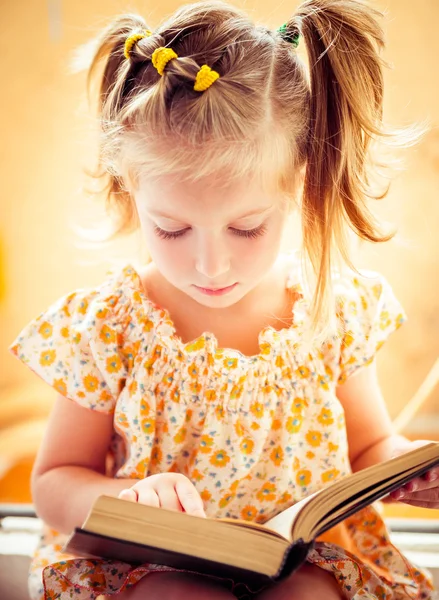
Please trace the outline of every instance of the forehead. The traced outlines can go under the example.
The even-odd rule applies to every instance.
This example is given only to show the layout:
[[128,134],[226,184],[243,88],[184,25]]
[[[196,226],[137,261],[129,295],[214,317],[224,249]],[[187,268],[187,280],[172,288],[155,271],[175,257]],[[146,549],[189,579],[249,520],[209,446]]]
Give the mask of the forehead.
[[248,178],[225,184],[219,175],[196,181],[186,181],[174,176],[170,176],[159,178],[153,178],[143,175],[139,177],[137,189],[134,193],[135,200],[139,213],[162,213],[179,220],[191,221],[211,217],[231,219],[241,217],[246,213],[262,211],[271,207],[280,200],[274,195],[267,193],[258,181],[253,178]]

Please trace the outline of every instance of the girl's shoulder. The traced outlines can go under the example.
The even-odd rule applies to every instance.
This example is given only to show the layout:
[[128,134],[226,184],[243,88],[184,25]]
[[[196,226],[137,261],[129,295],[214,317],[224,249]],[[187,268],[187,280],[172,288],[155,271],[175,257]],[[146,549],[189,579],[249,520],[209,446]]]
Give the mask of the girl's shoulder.
[[107,276],[101,284],[95,287],[76,290],[62,297],[24,327],[10,347],[12,353],[65,396],[76,400],[86,406],[105,411],[111,410],[138,353],[148,344],[148,340],[161,318],[160,312],[151,305],[144,296],[139,276],[133,267],[129,265]]

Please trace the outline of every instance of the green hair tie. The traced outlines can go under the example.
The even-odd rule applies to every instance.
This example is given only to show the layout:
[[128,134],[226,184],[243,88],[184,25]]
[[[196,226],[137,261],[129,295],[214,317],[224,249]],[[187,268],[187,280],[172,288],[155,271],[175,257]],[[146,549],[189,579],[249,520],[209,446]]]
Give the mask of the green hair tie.
[[297,48],[299,44],[300,35],[299,31],[295,30],[294,32],[288,29],[288,24],[284,24],[278,28],[277,31],[280,35],[283,40],[287,42],[292,44],[294,48]]

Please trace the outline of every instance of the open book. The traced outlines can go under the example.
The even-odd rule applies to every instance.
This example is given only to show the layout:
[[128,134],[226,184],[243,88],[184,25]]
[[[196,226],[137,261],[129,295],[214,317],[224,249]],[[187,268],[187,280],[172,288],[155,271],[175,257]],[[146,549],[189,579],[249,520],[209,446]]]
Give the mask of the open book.
[[110,558],[136,564],[150,562],[223,577],[230,577],[237,581],[256,583],[264,583],[268,580],[276,580],[288,575],[304,561],[314,539],[344,519],[420,475],[439,463],[439,443],[432,443],[398,457],[347,476],[297,503],[262,525],[234,519],[206,519],[164,509],[146,506],[107,496],[100,496],[93,506],[82,528],[76,529],[66,543],[65,551],[78,556]]

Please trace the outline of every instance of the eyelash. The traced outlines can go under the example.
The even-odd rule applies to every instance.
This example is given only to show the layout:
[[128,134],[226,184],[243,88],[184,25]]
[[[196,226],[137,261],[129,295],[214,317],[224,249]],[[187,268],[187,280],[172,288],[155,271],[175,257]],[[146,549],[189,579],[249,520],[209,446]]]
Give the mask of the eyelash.
[[[248,230],[242,230],[231,228],[231,231],[236,235],[247,238],[254,239],[258,238],[266,233],[266,225],[262,224],[256,228]],[[167,240],[176,239],[180,237],[184,236],[189,229],[185,229],[178,231],[173,232],[167,231],[155,226],[154,230],[157,236],[161,238]]]

